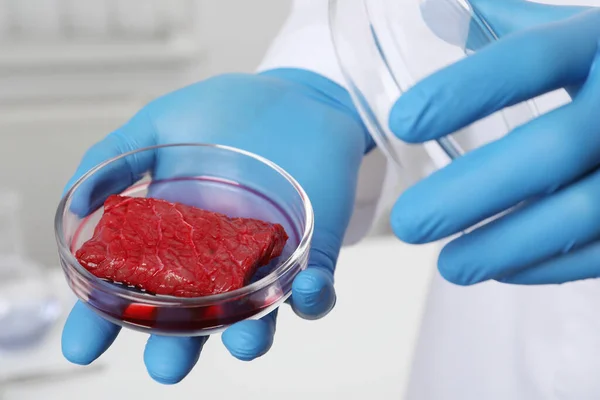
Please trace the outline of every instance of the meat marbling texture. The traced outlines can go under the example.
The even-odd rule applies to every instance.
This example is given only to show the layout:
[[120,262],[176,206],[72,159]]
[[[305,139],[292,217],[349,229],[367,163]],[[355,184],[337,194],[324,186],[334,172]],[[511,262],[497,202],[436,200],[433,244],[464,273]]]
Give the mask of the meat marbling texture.
[[136,198],[112,195],[105,201],[103,216],[96,227],[92,238],[83,244],[75,255],[79,262],[88,270],[97,277],[139,288],[150,293],[183,297],[198,297],[226,292],[240,288],[247,284],[257,268],[266,264],[281,254],[288,237],[282,226],[254,219],[230,218],[224,215],[181,204],[150,198]]

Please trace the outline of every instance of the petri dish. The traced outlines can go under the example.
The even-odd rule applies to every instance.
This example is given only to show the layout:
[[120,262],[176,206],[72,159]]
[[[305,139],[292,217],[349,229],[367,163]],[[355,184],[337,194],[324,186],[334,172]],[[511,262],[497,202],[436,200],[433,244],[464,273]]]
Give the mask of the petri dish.
[[[407,146],[394,136],[387,125],[391,108],[398,98],[423,78],[471,54],[497,40],[497,35],[482,15],[466,0],[329,0],[330,30],[337,57],[353,101],[378,146],[399,170],[403,169],[401,155],[402,146]],[[465,153],[501,137],[520,125],[539,115],[535,101],[530,101],[504,109],[444,138],[423,144],[439,169]],[[477,135],[483,129],[487,135]]]
[[[145,332],[173,336],[201,336],[218,332],[239,321],[260,318],[282,304],[290,295],[293,280],[298,273],[306,268],[313,231],[313,210],[309,199],[300,185],[283,169],[266,159],[236,148],[209,144],[170,144],[139,149],[111,159],[91,170],[78,181],[61,200],[55,218],[55,230],[61,264],[69,285],[77,297],[94,311],[115,324]],[[149,197],[186,204],[235,217],[256,218],[283,225],[289,238],[281,256],[259,269],[248,286],[222,294],[193,298],[183,298],[152,294],[97,278],[78,263],[73,253],[90,237],[102,214],[104,201],[111,193],[135,197]]]

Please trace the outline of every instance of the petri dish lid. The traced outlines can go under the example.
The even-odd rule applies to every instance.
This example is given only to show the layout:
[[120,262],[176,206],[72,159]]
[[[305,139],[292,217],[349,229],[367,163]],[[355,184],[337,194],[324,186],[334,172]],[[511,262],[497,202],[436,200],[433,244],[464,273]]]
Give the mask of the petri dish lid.
[[[484,18],[476,12],[467,0],[329,0],[330,29],[337,57],[353,101],[371,134],[379,147],[396,166],[402,169],[401,150],[403,143],[389,130],[388,121],[391,108],[399,97],[423,78],[465,57],[497,40],[497,36]],[[449,136],[424,144],[429,155],[440,169],[466,152],[499,138],[539,114],[535,102],[531,101],[507,108]],[[485,135],[478,134],[483,130]]]

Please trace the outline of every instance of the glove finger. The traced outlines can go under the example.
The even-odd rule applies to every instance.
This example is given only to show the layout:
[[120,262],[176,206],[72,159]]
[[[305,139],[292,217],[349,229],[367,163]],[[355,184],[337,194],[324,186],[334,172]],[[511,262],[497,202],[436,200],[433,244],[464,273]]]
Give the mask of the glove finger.
[[246,320],[235,324],[228,328],[222,335],[222,342],[231,354],[236,358],[243,361],[251,361],[264,355],[272,346],[276,329],[277,309],[259,320]]
[[328,314],[334,308],[336,301],[336,295],[334,287],[334,272],[340,245],[336,237],[320,232],[315,232],[307,269],[298,274],[292,285],[291,305],[295,313],[302,318],[310,320],[320,319]]
[[151,335],[146,345],[144,353],[144,362],[150,376],[156,381],[162,384],[174,384],[178,383],[186,377],[196,364],[199,358],[202,349],[209,336],[195,337],[171,337]]
[[514,274],[510,274],[497,280],[503,283],[526,285],[537,285],[560,284],[574,281],[599,278],[600,274],[600,243],[597,242],[564,255],[554,258],[545,262],[528,267]]
[[82,303],[78,301],[73,308],[64,326],[62,336],[62,352],[65,358],[74,364],[87,365],[91,363],[103,354],[112,344],[120,331],[120,327],[109,322],[95,313]]
[[291,304],[295,313],[303,319],[314,320],[322,318],[328,314],[334,307],[336,303],[336,295],[333,283],[333,274],[328,270],[312,264],[308,269],[298,274],[293,283]]
[[474,122],[508,106],[514,105],[559,88],[582,83],[586,78],[597,47],[597,39],[600,35],[600,10],[592,10],[580,14],[570,19],[513,35],[424,79],[399,98],[391,110],[389,124],[392,131],[401,139],[408,142],[423,142],[448,135]]
[[[532,265],[536,265],[591,243],[600,237],[600,172],[596,172],[582,180],[561,190],[550,196],[510,214],[451,242],[442,250],[439,260],[439,271],[448,281],[461,285],[470,285],[492,279],[500,279],[506,275],[518,273]],[[580,277],[580,274],[571,275],[574,270],[567,268],[562,271],[561,277],[566,281]]]
[[[99,207],[109,195],[119,193],[140,179],[143,173],[151,168],[155,156],[151,153],[129,155],[96,172],[93,177],[85,180],[74,193],[70,207],[71,211],[80,217],[84,217]],[[80,178],[92,169],[106,161],[123,154],[139,148],[155,145],[154,129],[151,122],[144,109],[127,123],[90,148],[85,154],[76,171],[65,187],[65,192],[71,188]]]
[[573,102],[549,113],[519,128],[510,135],[469,153],[407,190],[398,200],[392,212],[392,226],[398,238],[410,243],[421,243],[433,241],[462,231],[523,201],[551,193],[595,168],[600,160],[600,128],[597,123],[596,113],[600,104],[600,62],[595,61],[587,82]]

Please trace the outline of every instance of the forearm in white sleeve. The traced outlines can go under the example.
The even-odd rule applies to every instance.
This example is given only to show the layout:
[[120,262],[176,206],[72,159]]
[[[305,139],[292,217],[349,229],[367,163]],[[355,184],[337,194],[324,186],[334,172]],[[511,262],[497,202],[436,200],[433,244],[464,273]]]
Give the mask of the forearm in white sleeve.
[[264,59],[257,70],[262,71],[278,68],[299,68],[312,71],[328,78],[345,87],[343,76],[338,64],[329,30],[328,15],[328,0],[294,0],[291,12],[278,36],[272,43]]

